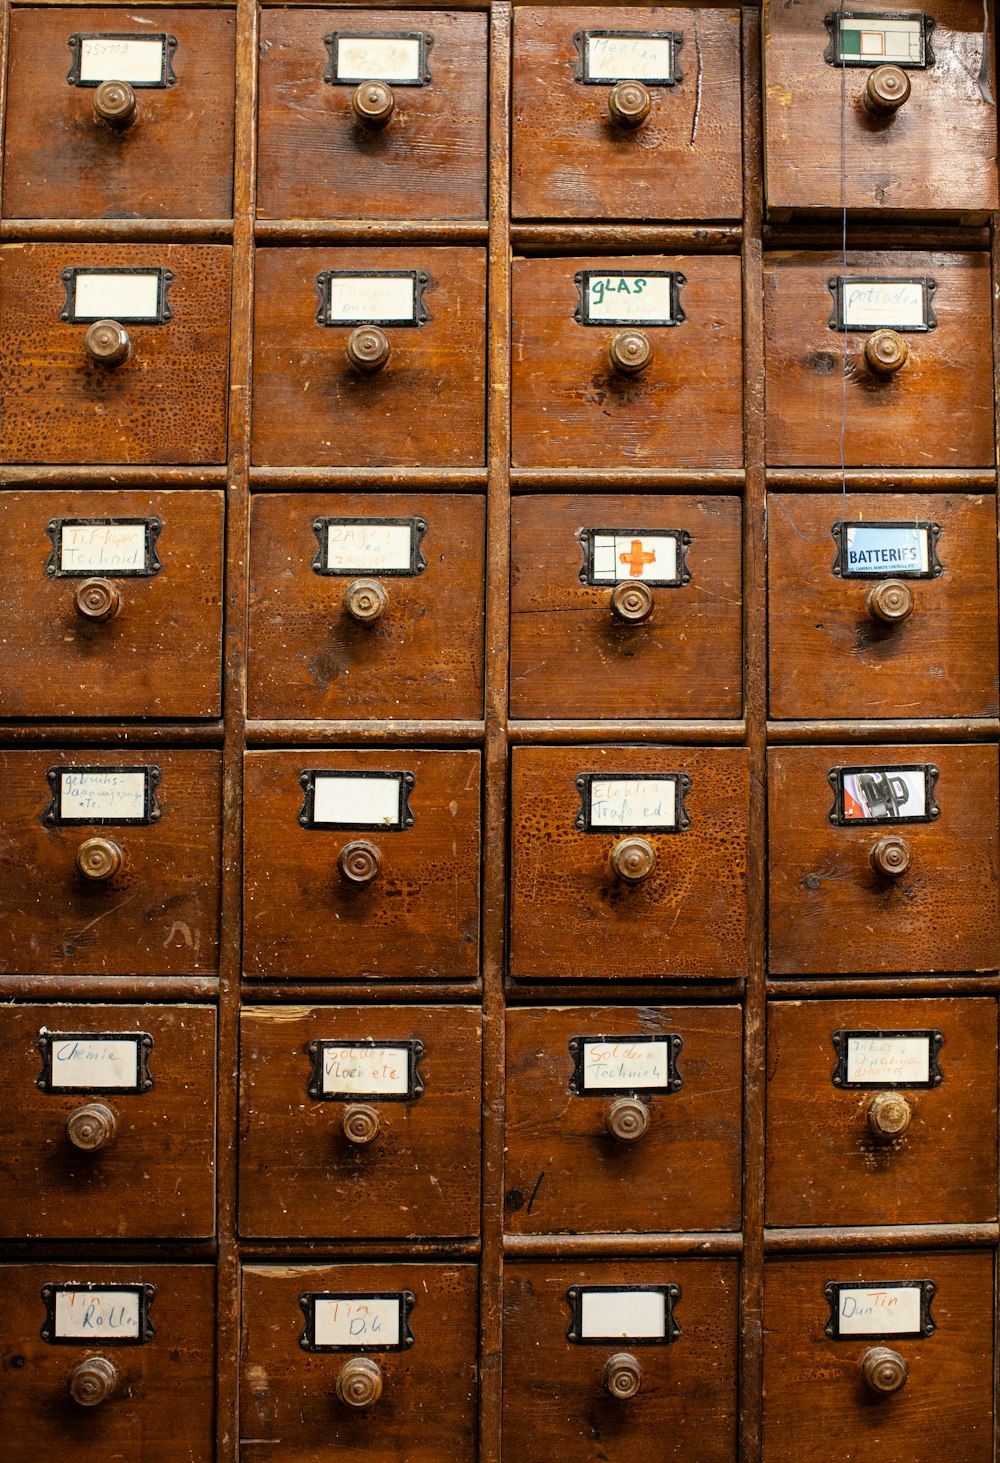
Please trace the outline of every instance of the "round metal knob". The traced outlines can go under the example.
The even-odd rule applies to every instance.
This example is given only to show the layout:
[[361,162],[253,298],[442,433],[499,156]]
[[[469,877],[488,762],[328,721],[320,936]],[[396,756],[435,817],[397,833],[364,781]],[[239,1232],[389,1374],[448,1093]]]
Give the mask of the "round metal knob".
[[345,591],[344,606],[347,613],[360,624],[373,624],[383,615],[388,603],[388,595],[383,585],[378,580],[360,579],[351,583]]
[[635,885],[647,879],[654,869],[656,858],[656,852],[652,845],[644,838],[634,836],[621,839],[613,847],[610,854],[611,869],[615,877],[626,884]]
[[861,1359],[861,1369],[866,1383],[871,1390],[880,1394],[889,1394],[900,1390],[907,1380],[908,1368],[905,1359],[889,1347],[871,1347]]
[[871,618],[890,625],[902,623],[910,616],[914,607],[914,598],[911,589],[905,582],[898,580],[886,580],[871,587],[866,594],[865,601],[866,610]]
[[905,365],[908,355],[908,348],[902,336],[895,331],[887,329],[881,329],[873,332],[866,341],[863,352],[865,363],[869,371],[876,375],[885,377],[892,376]]
[[66,1124],[66,1134],[72,1145],[83,1152],[92,1152],[107,1147],[115,1137],[117,1121],[114,1111],[103,1102],[95,1101],[77,1109],[69,1115]]
[[120,593],[116,586],[108,580],[100,578],[91,578],[81,582],[76,589],[74,595],[74,607],[77,615],[86,620],[97,622],[107,621],[119,613],[121,602]]
[[910,866],[911,856],[909,845],[900,837],[893,835],[879,839],[870,852],[870,863],[875,872],[887,878],[899,878],[907,872]]
[[634,1143],[641,1139],[648,1129],[650,1120],[649,1110],[640,1099],[628,1097],[618,1097],[610,1105],[605,1116],[605,1123],[608,1134],[619,1142],[626,1143]]
[[654,606],[653,592],[648,585],[640,581],[625,581],[615,586],[611,593],[610,602],[612,614],[619,622],[629,624],[642,623],[650,617]]
[[612,1397],[621,1400],[627,1400],[635,1396],[641,1388],[643,1379],[642,1370],[638,1359],[630,1353],[623,1352],[612,1355],[604,1366],[604,1387]]
[[130,357],[132,350],[131,342],[126,329],[116,321],[104,319],[95,322],[89,326],[84,337],[84,348],[87,354],[94,363],[106,367],[115,367],[125,362]]
[[368,373],[374,373],[384,368],[391,356],[391,345],[384,331],[373,325],[364,325],[356,328],[349,337],[346,344],[346,349],[349,360],[358,370]]
[[84,878],[97,882],[104,882],[112,879],[119,871],[122,865],[124,856],[120,847],[109,839],[93,837],[84,841],[77,850],[76,861],[78,870]]
[[356,1409],[364,1409],[377,1402],[382,1393],[383,1381],[381,1370],[377,1362],[367,1357],[351,1357],[346,1361],[337,1378],[336,1391],[338,1398],[344,1405]]
[[611,120],[618,126],[627,130],[633,130],[639,127],[649,115],[652,105],[652,98],[650,92],[640,81],[621,81],[611,88],[608,99],[608,109]]
[[75,1367],[69,1378],[68,1387],[71,1398],[80,1405],[86,1407],[96,1406],[110,1399],[118,1387],[119,1379],[118,1370],[110,1360],[101,1356],[91,1356]]
[[362,1146],[371,1143],[378,1135],[380,1124],[379,1112],[375,1108],[367,1104],[350,1104],[344,1111],[341,1124],[343,1135],[348,1142]]
[[339,855],[338,864],[341,875],[345,882],[354,886],[363,887],[373,882],[380,872],[382,863],[381,854],[377,846],[365,840],[355,840],[345,845]]
[[123,130],[133,123],[137,115],[138,104],[135,92],[128,82],[114,80],[105,80],[95,90],[93,96],[93,108],[96,119],[118,130]]
[[612,369],[621,375],[637,375],[647,367],[652,359],[652,346],[645,333],[637,329],[627,329],[616,334],[609,345],[609,356]]
[[864,105],[870,113],[876,116],[892,116],[908,99],[911,89],[910,82],[904,70],[892,64],[888,64],[877,67],[868,77],[863,97]]
[[352,108],[355,118],[366,127],[375,130],[383,128],[391,119],[395,106],[394,96],[390,86],[384,82],[376,80],[364,82],[358,86],[352,97]]
[[868,1127],[872,1136],[881,1142],[889,1142],[903,1135],[911,1122],[912,1111],[908,1102],[901,1094],[894,1092],[884,1092],[874,1095],[869,1103],[866,1115]]

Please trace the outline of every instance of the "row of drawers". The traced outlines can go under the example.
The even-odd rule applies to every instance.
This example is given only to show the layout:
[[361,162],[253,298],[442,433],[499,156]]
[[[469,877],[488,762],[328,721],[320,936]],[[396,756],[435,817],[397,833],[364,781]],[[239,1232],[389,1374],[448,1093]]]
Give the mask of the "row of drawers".
[[[482,467],[485,463],[486,255],[480,248],[412,246],[260,248],[256,251],[251,460],[257,465]],[[221,464],[226,454],[231,249],[224,245],[18,244],[0,248],[0,382],[9,408],[0,424],[0,457],[13,463],[102,463]],[[513,466],[738,469],[743,459],[740,259],[732,257],[651,255],[513,260],[511,404]],[[766,461],[775,466],[836,465],[897,466],[992,467],[995,461],[989,257],[975,253],[875,253],[770,255],[765,269]]]
[[[742,213],[739,11],[525,7],[515,12],[512,88],[512,210],[515,218],[734,219]],[[328,10],[263,11],[260,36],[257,212],[260,218],[483,219],[487,208],[487,16],[464,12]],[[226,217],[232,213],[235,22],[233,11],[61,9],[14,9],[11,32],[5,210],[12,217]],[[998,205],[995,114],[989,90],[991,41],[978,0],[940,0],[929,20],[876,4],[838,37],[823,0],[810,0],[792,13],[769,11],[765,34],[767,201],[770,212],[841,209],[841,183],[819,144],[840,136],[843,81],[846,204],[852,210],[981,221]]]
[[[747,971],[748,757],[742,748],[518,747],[512,753],[510,974],[517,980],[741,979]],[[246,754],[243,970],[264,980],[467,980],[479,973],[480,759],[478,751],[266,751]],[[997,828],[983,816],[999,796],[995,745],[775,748],[769,752],[769,969],[787,975],[988,970],[998,966]],[[5,972],[37,976],[209,974],[217,968],[219,931],[220,754],[212,751],[47,750],[0,754],[4,790],[0,956]]]

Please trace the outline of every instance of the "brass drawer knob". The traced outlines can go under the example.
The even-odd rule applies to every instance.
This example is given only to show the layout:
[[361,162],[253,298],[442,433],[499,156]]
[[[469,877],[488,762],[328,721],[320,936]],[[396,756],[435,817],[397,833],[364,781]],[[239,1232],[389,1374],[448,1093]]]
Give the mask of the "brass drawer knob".
[[118,614],[121,606],[121,599],[119,591],[115,585],[107,579],[91,578],[81,582],[74,592],[74,607],[77,615],[86,620],[103,623]]
[[868,1105],[866,1116],[867,1124],[872,1136],[882,1142],[890,1142],[905,1133],[911,1121],[912,1111],[905,1097],[895,1092],[885,1092],[874,1095]]
[[649,877],[655,867],[656,853],[652,845],[643,837],[633,836],[621,839],[613,847],[610,854],[610,863],[612,872],[617,879],[629,885],[637,885]]
[[382,858],[378,847],[366,840],[354,840],[344,846],[339,855],[338,864],[341,875],[345,882],[356,887],[363,887],[372,883],[381,872]]
[[379,1113],[376,1108],[367,1104],[358,1103],[348,1105],[343,1113],[341,1125],[344,1137],[350,1143],[361,1146],[371,1143],[378,1136],[380,1125]]
[[77,850],[76,861],[79,873],[86,879],[97,882],[105,882],[114,878],[121,868],[124,860],[123,850],[111,840],[99,837],[93,837],[84,841]]
[[93,107],[95,118],[116,130],[124,130],[134,122],[137,116],[138,104],[135,92],[130,83],[114,80],[106,80],[97,87],[93,95]]
[[93,1407],[105,1402],[113,1396],[119,1384],[118,1370],[110,1360],[101,1356],[91,1356],[75,1367],[69,1378],[68,1387],[71,1398],[82,1407]]
[[618,1097],[610,1105],[605,1116],[605,1123],[608,1134],[621,1143],[634,1143],[640,1140],[648,1130],[650,1119],[649,1109],[640,1099],[628,1097]]
[[608,99],[608,110],[612,122],[625,130],[633,130],[639,127],[649,115],[652,105],[652,98],[650,92],[640,81],[621,81],[611,88]]
[[359,370],[366,373],[374,373],[383,369],[389,360],[391,353],[391,345],[385,332],[375,325],[364,325],[356,328],[349,337],[346,344],[347,355],[352,364]]
[[356,1409],[362,1409],[372,1406],[381,1396],[383,1385],[382,1373],[378,1363],[368,1357],[352,1357],[345,1362],[337,1378],[336,1391],[338,1398],[344,1405]]
[[615,586],[611,593],[610,604],[612,614],[617,621],[627,624],[636,624],[645,622],[651,615],[654,605],[654,596],[649,586],[641,581],[633,582],[625,581]]
[[883,377],[892,376],[905,365],[908,355],[908,350],[905,340],[898,332],[888,329],[881,329],[873,332],[865,342],[863,353],[866,366],[873,374]]
[[900,624],[910,616],[914,607],[914,598],[911,589],[905,582],[898,580],[887,580],[873,586],[867,591],[865,599],[866,610],[871,618],[886,624]]
[[867,1386],[873,1391],[880,1394],[890,1394],[900,1390],[907,1380],[908,1368],[905,1359],[889,1347],[871,1347],[861,1359],[861,1370]]
[[128,360],[132,352],[132,346],[127,331],[116,321],[105,319],[94,322],[89,326],[84,337],[84,350],[93,363],[109,368],[118,366]]
[[609,347],[609,357],[612,368],[617,373],[630,376],[640,374],[650,363],[653,355],[651,343],[645,333],[637,329],[622,330],[614,336]]
[[372,79],[359,85],[352,96],[352,108],[355,118],[364,126],[373,130],[378,130],[386,126],[393,114],[395,106],[394,96],[391,88],[387,83]]
[[607,1392],[613,1397],[620,1400],[627,1400],[635,1396],[641,1388],[643,1379],[641,1367],[637,1358],[629,1353],[623,1352],[612,1355],[604,1366],[604,1385]]
[[105,1148],[114,1140],[117,1126],[117,1119],[114,1111],[103,1102],[94,1101],[77,1109],[69,1115],[66,1124],[66,1134],[72,1145],[81,1151],[92,1152]]
[[379,620],[384,613],[388,603],[388,595],[383,585],[377,580],[361,579],[353,582],[347,587],[344,597],[344,606],[347,613],[358,623],[368,625],[373,624]]
[[911,861],[910,847],[903,838],[893,835],[881,838],[872,848],[869,857],[873,870],[884,877],[893,879],[901,877],[908,871]]
[[911,89],[910,82],[904,70],[896,65],[886,64],[878,67],[868,76],[863,97],[864,105],[871,114],[877,116],[892,116],[908,99]]

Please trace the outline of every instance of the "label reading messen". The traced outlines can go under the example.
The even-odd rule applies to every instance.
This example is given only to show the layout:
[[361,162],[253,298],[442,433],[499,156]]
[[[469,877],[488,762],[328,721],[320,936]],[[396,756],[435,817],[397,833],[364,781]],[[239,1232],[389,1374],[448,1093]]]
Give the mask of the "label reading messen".
[[582,53],[582,75],[578,78],[588,84],[609,83],[632,80],[657,85],[674,85],[677,80],[675,54],[681,43],[681,37],[672,32],[620,32],[595,30],[581,32],[574,40]]
[[578,322],[586,326],[644,324],[654,326],[671,326],[681,323],[685,317],[679,303],[679,292],[685,277],[677,272],[653,271],[642,273],[601,273],[594,271],[581,271],[574,277],[581,297],[575,316]]

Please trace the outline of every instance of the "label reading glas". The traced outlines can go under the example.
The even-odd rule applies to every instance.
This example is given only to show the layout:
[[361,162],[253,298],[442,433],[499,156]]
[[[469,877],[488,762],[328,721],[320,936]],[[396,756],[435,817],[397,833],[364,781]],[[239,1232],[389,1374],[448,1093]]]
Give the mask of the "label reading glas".
[[680,1035],[666,1035],[653,1038],[615,1036],[607,1037],[574,1037],[568,1044],[574,1060],[574,1069],[569,1088],[580,1096],[596,1093],[674,1092],[684,1085],[677,1070],[677,1056],[682,1046]]
[[418,1098],[424,1090],[418,1069],[419,1061],[425,1050],[420,1040],[380,1043],[365,1041],[353,1043],[322,1039],[308,1042],[307,1047],[313,1066],[307,1089],[311,1097],[318,1100],[377,1098],[403,1101]]
[[157,518],[141,519],[90,519],[86,520],[52,519],[45,528],[52,542],[53,551],[45,567],[50,577],[69,577],[99,574],[117,577],[143,577],[155,575],[162,567],[156,552],[156,544],[162,524]]
[[830,65],[874,68],[882,64],[891,64],[905,68],[925,68],[933,64],[934,59],[929,42],[929,35],[934,26],[934,20],[921,13],[885,14],[841,11],[828,14],[824,19],[832,37],[823,57]]
[[838,551],[833,567],[833,573],[845,578],[924,578],[937,577],[944,571],[936,553],[936,545],[941,533],[939,525],[928,522],[842,522],[833,525],[832,532]]
[[928,1089],[940,1086],[944,1078],[937,1058],[944,1038],[938,1030],[890,1031],[856,1031],[838,1030],[831,1039],[838,1058],[832,1077],[833,1085],[839,1088],[881,1088],[890,1086]]
[[146,1062],[154,1043],[149,1033],[56,1033],[43,1028],[39,1034],[38,1045],[42,1058],[42,1070],[37,1080],[38,1087],[45,1092],[89,1092],[102,1091],[143,1092],[153,1085]]
[[570,1287],[566,1294],[572,1317],[566,1334],[570,1341],[579,1344],[598,1344],[626,1340],[634,1344],[672,1343],[680,1333],[672,1312],[681,1294],[678,1286],[672,1284],[659,1286],[613,1287]]
[[41,1338],[51,1344],[87,1343],[103,1347],[113,1345],[141,1345],[153,1339],[154,1334],[149,1317],[149,1310],[156,1293],[152,1285],[105,1286],[84,1284],[43,1285],[41,1296],[46,1308],[46,1319],[41,1329]]
[[305,795],[305,802],[298,821],[305,827],[353,830],[374,830],[397,831],[409,828],[414,821],[407,797],[415,782],[413,774],[406,772],[380,772],[362,773],[310,770],[299,775]]
[[161,812],[154,798],[160,775],[158,767],[56,767],[48,769],[47,776],[54,797],[43,817],[46,822],[58,825],[71,824],[145,824],[159,820]]
[[134,88],[154,88],[172,86],[177,81],[172,69],[172,58],[177,46],[176,37],[164,33],[138,36],[127,34],[74,34],[67,39],[73,60],[67,79],[72,86],[95,87],[105,81],[127,82]]
[[354,85],[366,81],[376,80],[401,86],[421,86],[431,81],[427,55],[433,42],[433,36],[420,32],[404,32],[367,35],[334,32],[327,35],[324,40],[330,54],[323,78],[330,84]]
[[686,278],[676,271],[655,271],[613,274],[594,271],[580,271],[573,277],[579,293],[579,302],[574,317],[581,325],[628,325],[671,326],[680,324],[685,318],[679,299],[680,289]]
[[692,779],[685,773],[655,774],[639,774],[615,777],[592,773],[581,773],[576,780],[581,806],[576,819],[576,827],[583,832],[599,832],[605,830],[640,832],[649,830],[675,833],[686,829],[690,822],[683,801]]
[[312,525],[318,541],[318,550],[311,566],[316,574],[333,576],[373,573],[383,576],[413,576],[423,572],[428,566],[420,547],[427,525],[424,519],[346,519],[316,518]]
[[577,33],[574,39],[581,58],[577,79],[586,84],[613,84],[620,81],[639,81],[650,84],[671,86],[683,79],[676,67],[676,52],[682,44],[682,35],[667,31],[645,32],[624,32],[594,30]]
[[926,332],[937,327],[931,301],[937,285],[931,278],[888,278],[837,276],[827,282],[834,299],[834,308],[829,321],[830,327],[842,331],[869,332],[885,328],[903,332]]
[[825,1328],[827,1337],[838,1340],[859,1337],[874,1339],[907,1336],[917,1339],[932,1335],[937,1328],[929,1309],[937,1288],[931,1280],[867,1284],[854,1282],[829,1282],[823,1290],[830,1307],[830,1315]]
[[305,1316],[305,1325],[299,1344],[308,1351],[368,1350],[379,1351],[400,1351],[413,1346],[414,1338],[407,1319],[416,1299],[411,1291],[386,1294],[306,1293],[298,1300]]
[[831,821],[842,825],[856,822],[871,823],[910,823],[932,821],[939,817],[941,811],[932,796],[939,769],[929,764],[920,765],[831,769],[828,778],[834,790],[835,802],[830,814]]
[[592,585],[613,584],[629,580],[640,579],[649,584],[667,587],[681,587],[689,582],[691,576],[686,561],[686,549],[690,542],[690,536],[685,530],[608,529],[588,528],[579,532],[584,560],[580,573],[581,582]]
[[422,295],[430,277],[421,271],[391,272],[323,271],[316,278],[321,302],[317,318],[318,323],[325,326],[349,326],[372,324],[400,327],[424,325],[429,317]]
[[120,323],[161,324],[171,319],[171,311],[167,301],[167,293],[175,275],[165,267],[147,270],[101,268],[92,269],[73,267],[63,271],[61,276],[66,289],[66,300],[59,317],[67,323],[87,323],[102,319],[112,319]]

